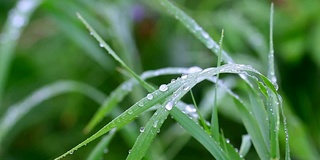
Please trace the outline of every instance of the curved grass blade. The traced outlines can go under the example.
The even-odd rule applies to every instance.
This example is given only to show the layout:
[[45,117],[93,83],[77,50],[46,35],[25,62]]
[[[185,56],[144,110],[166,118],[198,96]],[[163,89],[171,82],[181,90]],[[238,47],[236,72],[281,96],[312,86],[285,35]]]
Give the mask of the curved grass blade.
[[85,95],[94,100],[98,103],[102,103],[106,96],[102,93],[94,88],[86,84],[73,81],[59,81],[52,84],[47,85],[39,89],[23,100],[9,107],[9,108],[2,118],[0,122],[0,144],[3,140],[3,139],[20,119],[31,111],[36,106],[44,101],[56,96],[60,95],[64,93],[74,92],[78,92]]
[[14,9],[11,10],[7,20],[4,26],[3,25],[3,30],[1,34],[0,43],[0,106],[1,104],[1,100],[5,85],[5,83],[11,61],[13,57],[14,48],[15,48],[18,42],[20,36],[24,28],[27,24],[31,16],[35,9],[39,6],[42,1],[40,0],[22,0],[18,1]]
[[261,74],[250,66],[233,64],[228,64],[215,68],[209,68],[204,70],[200,72],[191,74],[192,76],[185,75],[173,82],[167,85],[161,86],[160,85],[159,89],[149,94],[145,97],[136,103],[116,118],[102,128],[90,137],[73,148],[55,159],[60,159],[64,157],[69,154],[71,154],[78,149],[92,141],[101,136],[109,131],[114,128],[120,128],[131,121],[138,116],[143,112],[149,108],[161,102],[175,91],[182,85],[186,88],[185,90],[189,90],[191,86],[187,83],[184,82],[192,81],[195,83],[199,83],[205,79],[209,78],[218,73],[233,73],[240,74],[246,71],[254,72],[260,75]]
[[[116,105],[118,103],[129,93],[131,92],[133,87],[139,83],[133,79],[131,79],[123,83],[112,92],[110,96],[105,100],[103,104],[95,114],[86,127],[85,126],[84,132],[87,133],[91,131]],[[154,77],[163,75],[176,74],[185,74],[190,73],[191,69],[181,68],[163,68],[165,69],[160,69],[152,71],[148,71],[144,72],[141,76],[142,79],[146,79]]]

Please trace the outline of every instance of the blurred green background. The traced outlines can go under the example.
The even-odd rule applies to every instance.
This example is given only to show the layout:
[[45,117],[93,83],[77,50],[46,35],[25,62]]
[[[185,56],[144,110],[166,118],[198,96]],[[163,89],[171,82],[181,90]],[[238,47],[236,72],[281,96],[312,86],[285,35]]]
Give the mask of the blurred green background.
[[[203,68],[214,66],[217,58],[176,20],[168,15],[158,4],[147,0],[128,1],[124,0],[115,1],[111,0],[84,0],[66,1],[42,0],[30,16],[30,21],[25,23],[22,28],[20,38],[11,41],[13,57],[9,64],[9,69],[4,84],[2,97],[0,97],[0,116],[3,116],[8,107],[22,100],[41,87],[59,80],[73,80],[89,84],[107,95],[120,84],[129,77],[122,74],[116,62],[102,49],[76,17],[77,12],[81,13],[128,65],[138,73],[148,70],[170,67],[184,67],[199,66]],[[274,28],[274,37],[275,59],[280,93],[282,94],[288,117],[289,130],[292,146],[305,147],[294,139],[306,139],[310,148],[315,155],[319,155],[320,143],[320,12],[320,1],[314,0],[275,0]],[[19,121],[5,138],[0,147],[0,159],[51,159],[63,153],[83,140],[88,136],[83,133],[83,129],[100,105],[78,93],[67,93],[50,99],[39,105]],[[267,70],[267,63],[269,36],[269,11],[271,1],[240,0],[204,0],[200,1],[176,0],[176,4],[192,17],[218,42],[221,30],[225,29],[224,48],[234,58],[237,63],[249,64],[265,74]],[[8,18],[12,14],[18,3],[35,1],[29,0],[14,1],[10,0],[0,0],[0,36],[1,48],[7,47],[6,36],[10,22]],[[239,146],[241,134],[246,133],[241,125],[233,120],[224,113],[220,121],[227,137],[233,140],[235,146]],[[197,142],[191,140],[175,159],[195,159],[200,155],[205,159],[212,159],[209,153]],[[124,159],[131,147],[117,134],[110,147],[109,152],[105,157],[109,159]],[[84,159],[97,142],[93,142],[67,159]],[[120,108],[125,109],[144,95],[133,94],[120,104]],[[292,159],[303,159],[303,153],[292,148]],[[168,83],[166,76],[149,80],[155,84]],[[304,130],[306,134],[301,137],[295,137],[300,130]],[[202,92],[196,90],[196,99],[201,99]],[[111,117],[107,117],[103,123],[109,122]]]

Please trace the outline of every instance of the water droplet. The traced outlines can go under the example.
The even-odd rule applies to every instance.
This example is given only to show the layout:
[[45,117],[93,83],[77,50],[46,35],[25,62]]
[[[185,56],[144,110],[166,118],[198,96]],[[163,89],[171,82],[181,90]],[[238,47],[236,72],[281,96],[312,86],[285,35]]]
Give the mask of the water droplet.
[[144,105],[142,101],[137,104],[141,107],[145,106]]
[[140,130],[141,134],[142,133],[145,131],[145,127],[141,127]]
[[239,150],[236,148],[235,149],[235,150],[238,154]]
[[188,73],[196,73],[202,71],[202,68],[201,68],[197,66],[192,66],[194,67],[190,67],[188,70]]
[[187,105],[185,108],[186,112],[191,113],[197,112],[196,111],[196,109],[191,105]]
[[186,75],[182,75],[181,78],[181,79],[185,79],[189,76],[185,74]]
[[148,94],[147,97],[148,100],[152,100],[153,99],[153,95],[152,94]]
[[132,114],[134,112],[130,109],[128,109],[128,114]]
[[130,155],[131,152],[133,150],[131,149],[128,151]]
[[100,43],[99,45],[100,47],[104,47],[104,45]]
[[176,81],[177,80],[173,79],[172,78],[171,83],[175,83]]
[[230,140],[228,139],[226,139],[226,143],[230,143]]
[[166,84],[162,84],[161,86],[160,84],[159,90],[163,92],[168,90],[168,86]]
[[73,154],[73,151],[70,151],[70,154]]
[[153,125],[154,128],[156,128],[158,124],[158,120],[156,120]]
[[207,39],[209,38],[209,34],[207,32],[203,31],[202,34],[203,37]]
[[90,35],[93,35],[93,32],[90,32]]
[[107,154],[109,152],[108,148],[105,148],[104,150],[104,154]]
[[165,107],[169,112],[173,107],[173,101],[168,102],[165,106]]
[[160,127],[157,131],[157,133],[160,133]]
[[243,158],[243,155],[240,154],[240,156],[239,154],[240,158]]
[[187,89],[188,91],[190,87],[188,85],[184,85],[186,86],[183,86],[183,90],[187,91]]

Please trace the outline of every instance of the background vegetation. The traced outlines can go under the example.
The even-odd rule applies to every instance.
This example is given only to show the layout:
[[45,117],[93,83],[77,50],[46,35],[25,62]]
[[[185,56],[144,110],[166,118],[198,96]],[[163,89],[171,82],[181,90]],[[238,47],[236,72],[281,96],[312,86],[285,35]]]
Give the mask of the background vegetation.
[[[7,74],[1,69],[0,80],[5,80],[2,87],[0,81],[0,116],[4,115],[11,105],[15,105],[41,87],[62,80],[73,80],[90,85],[108,95],[121,83],[128,78],[114,61],[95,41],[77,18],[75,12],[80,12],[129,66],[138,73],[166,67],[185,67],[198,66],[202,68],[216,66],[217,58],[178,22],[167,14],[164,9],[152,1],[143,0],[131,1],[122,0],[118,1],[97,1],[81,0],[73,1],[1,0],[0,5],[0,44],[0,66],[5,66],[3,53],[12,53]],[[275,4],[274,27],[274,41],[276,70],[280,92],[284,100],[284,106],[286,111],[290,137],[291,155],[293,159],[302,159],[319,158],[320,148],[320,98],[320,2],[313,0],[276,0]],[[19,121],[0,142],[0,159],[53,159],[88,137],[83,130],[100,105],[81,94],[70,92],[52,98],[38,105]],[[225,30],[224,47],[238,63],[251,65],[263,73],[267,73],[269,32],[269,13],[270,1],[257,1],[253,0],[241,1],[208,0],[194,1],[176,0],[176,4],[197,21],[217,42],[220,38],[221,30]],[[231,105],[227,99],[218,104],[220,108],[219,121],[225,135],[235,147],[240,147],[241,136],[247,132],[232,111],[223,110],[224,106]],[[116,134],[105,157],[111,159],[124,159],[132,145],[128,137],[138,134],[143,121],[130,124],[138,126],[136,133]],[[173,159],[195,159],[200,155],[205,159],[212,159],[211,155],[195,140],[190,139]],[[14,19],[10,22],[10,17],[23,1],[33,1],[37,3],[34,11],[24,15],[30,22]],[[122,111],[145,95],[145,90],[137,88],[134,93],[125,98],[118,106]],[[95,141],[66,159],[84,159],[99,141]],[[205,82],[194,89],[195,100],[199,103],[207,91]],[[172,76],[162,76],[148,81],[157,85],[169,82]],[[241,94],[242,83],[235,80],[234,89]],[[106,117],[94,132],[113,118]],[[161,130],[165,130],[175,122],[168,120]],[[258,158],[252,149],[246,159]],[[186,102],[191,103],[190,98],[185,98]],[[160,131],[159,136],[166,136]],[[115,115],[120,113],[115,111]]]

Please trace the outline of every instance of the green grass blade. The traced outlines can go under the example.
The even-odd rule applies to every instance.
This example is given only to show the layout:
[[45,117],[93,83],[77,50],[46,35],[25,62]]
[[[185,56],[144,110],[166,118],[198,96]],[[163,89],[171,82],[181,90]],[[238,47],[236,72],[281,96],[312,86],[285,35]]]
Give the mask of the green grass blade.
[[[194,20],[181,10],[177,7],[167,0],[159,0],[161,5],[174,17],[178,20],[193,34],[203,43],[205,44],[207,48],[217,55],[220,53],[218,53],[220,48],[218,44],[211,38],[207,32],[202,29],[202,27],[197,24]],[[231,57],[224,51],[222,49],[221,58],[221,59],[227,63],[233,63],[233,61]]]
[[0,106],[3,92],[4,90],[8,72],[10,67],[10,64],[12,60],[15,48],[18,42],[20,36],[25,26],[27,25],[30,18],[35,9],[37,8],[42,1],[40,0],[22,0],[18,1],[14,9],[11,10],[10,13],[1,33],[0,46]]
[[133,77],[137,79],[140,84],[145,88],[146,88],[147,91],[151,92],[155,90],[152,86],[143,80],[132,70],[124,63],[121,59],[112,49],[98,34],[90,25],[78,12],[77,14],[78,18],[80,19],[83,24],[87,27],[90,32],[91,35],[94,36],[99,43],[100,47],[102,47],[107,50],[110,55],[118,62],[119,62],[121,66],[127,70]]
[[[217,97],[217,89],[218,85],[216,85],[215,92],[214,101],[214,105],[212,110],[211,121],[211,132],[213,137],[217,142],[219,139],[219,127],[218,114]],[[221,56],[223,41],[224,34],[224,30],[222,30],[221,37],[219,43],[219,49],[217,63],[217,67],[220,67],[221,63]],[[219,72],[216,77],[217,77],[217,83],[219,79]]]
[[270,28],[269,39],[269,48],[268,63],[269,61],[268,66],[268,77],[271,81],[271,82],[275,84],[277,80],[275,75],[274,62],[274,56],[273,39],[273,20],[274,10],[274,6],[272,2],[270,9],[270,26],[269,30]]
[[5,113],[0,122],[0,144],[4,138],[21,118],[26,115],[35,107],[44,101],[56,96],[60,95],[64,93],[74,92],[78,92],[85,95],[94,100],[98,103],[102,103],[106,96],[102,93],[89,85],[73,81],[59,81],[52,84],[47,85],[39,89],[23,100],[9,107],[8,111]]
[[[131,92],[132,88],[138,83],[134,79],[130,79],[122,84],[114,90],[111,94],[105,101],[84,129],[85,133],[87,133],[91,131],[108,113],[110,111],[116,106],[116,104],[120,102],[127,94]],[[146,79],[163,75],[178,74],[186,74],[191,73],[189,72],[194,70],[191,68],[163,68],[165,69],[160,69],[152,71],[148,71],[144,72],[141,76],[142,79]]]
[[90,160],[94,160],[103,159],[103,155],[105,154],[107,150],[107,146],[108,146],[111,140],[115,134],[116,133],[116,129],[112,130],[111,130],[108,135],[104,136],[102,139],[91,152],[87,159]]
[[[151,144],[153,140],[159,131],[164,121],[167,117],[169,114],[165,107],[162,106],[157,110],[148,122],[146,126],[141,128],[140,129],[141,134],[139,136],[136,141],[127,158],[125,159],[130,160],[138,160],[142,159],[145,155]],[[164,104],[168,103],[169,102],[165,102]]]

